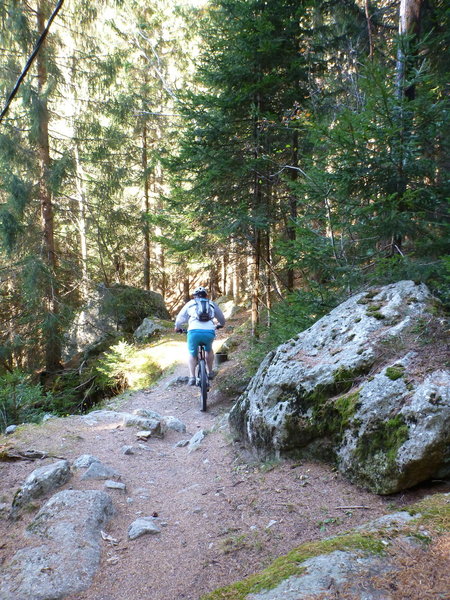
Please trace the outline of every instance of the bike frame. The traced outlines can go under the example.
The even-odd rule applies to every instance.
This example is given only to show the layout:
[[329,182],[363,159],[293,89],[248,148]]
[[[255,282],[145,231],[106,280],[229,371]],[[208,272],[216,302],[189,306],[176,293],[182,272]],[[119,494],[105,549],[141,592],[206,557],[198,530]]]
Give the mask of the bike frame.
[[197,380],[197,384],[200,388],[201,410],[204,412],[207,408],[207,396],[209,389],[209,382],[206,365],[206,352],[204,344],[199,344],[198,351]]

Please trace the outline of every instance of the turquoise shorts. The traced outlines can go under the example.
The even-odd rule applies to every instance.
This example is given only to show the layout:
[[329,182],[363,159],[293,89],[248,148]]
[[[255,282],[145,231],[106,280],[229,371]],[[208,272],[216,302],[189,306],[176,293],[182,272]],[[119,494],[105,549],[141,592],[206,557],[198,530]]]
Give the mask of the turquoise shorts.
[[197,357],[199,344],[202,343],[204,344],[207,352],[210,352],[212,349],[212,344],[215,337],[215,330],[197,330],[193,329],[188,331],[187,336],[187,344],[189,353],[193,356]]

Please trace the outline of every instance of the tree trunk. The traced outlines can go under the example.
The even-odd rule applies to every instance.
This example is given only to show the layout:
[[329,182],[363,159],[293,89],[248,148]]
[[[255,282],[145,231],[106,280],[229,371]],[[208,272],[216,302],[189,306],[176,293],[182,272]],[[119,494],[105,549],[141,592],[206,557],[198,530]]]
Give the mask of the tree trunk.
[[81,283],[80,288],[82,300],[84,303],[88,298],[88,274],[87,265],[88,261],[87,240],[86,209],[86,197],[84,185],[84,174],[81,162],[80,161],[77,142],[75,142],[74,151],[76,166],[76,179],[77,201],[77,218],[76,220],[80,242],[81,276]]
[[190,283],[189,276],[186,276],[183,280],[183,298],[185,303],[187,303],[191,298],[190,287]]
[[220,296],[219,279],[218,272],[216,266],[211,266],[209,274],[209,295],[212,299],[216,298]]
[[365,0],[365,13],[366,17],[368,34],[369,48],[369,57],[372,61],[374,52],[373,41],[372,28],[371,17],[370,13],[369,0]]
[[[47,83],[47,72],[45,50],[45,44],[37,56],[37,71],[38,93],[40,104],[38,131],[39,191],[43,239],[42,250],[43,259],[48,269],[49,275],[46,287],[44,302],[45,322],[43,327],[46,371],[53,372],[61,368],[61,343],[59,317],[59,301],[58,284],[56,276],[57,262],[54,235],[54,216],[53,205],[48,180],[50,168],[50,156],[48,127],[49,121],[47,102],[44,91]],[[37,18],[38,34],[41,35],[45,28],[44,2],[39,2],[37,8]]]
[[[289,198],[289,209],[288,213],[287,236],[288,240],[293,243],[296,239],[296,233],[295,226],[298,214],[297,211],[297,198],[294,193],[290,193]],[[299,140],[298,131],[294,131],[292,142],[293,146],[291,162],[294,167],[298,167],[298,148]],[[290,292],[294,290],[295,282],[295,276],[294,269],[290,267],[287,271],[287,288]],[[298,171],[295,169],[289,169],[289,174],[292,181],[296,181],[298,177]]]
[[221,278],[221,286],[223,290],[224,295],[227,295],[228,291],[228,273],[229,257],[228,253],[225,249],[222,254],[221,269],[221,273],[222,271]]
[[256,229],[253,253],[252,291],[251,298],[251,335],[256,338],[259,337],[260,309],[260,291],[261,283],[260,279],[261,261],[261,238],[259,230]]
[[144,221],[143,225],[144,247],[143,275],[144,283],[144,287],[146,290],[150,290],[150,234],[148,217],[150,213],[149,184],[147,171],[148,167],[148,157],[147,134],[147,125],[144,124],[143,129],[142,142],[143,140],[142,161],[142,165],[144,176]]
[[[401,0],[399,18],[399,38],[397,54],[396,75],[396,84],[399,107],[398,113],[399,127],[399,155],[397,161],[397,187],[398,209],[400,213],[405,210],[403,198],[407,189],[407,182],[405,178],[405,163],[407,155],[404,150],[410,136],[411,125],[407,123],[403,109],[403,101],[408,100],[413,100],[415,96],[415,85],[405,86],[408,79],[407,62],[411,52],[410,47],[418,40],[420,27],[420,17],[422,0]],[[402,254],[403,237],[400,232],[393,236],[391,243],[391,255]]]
[[409,99],[413,99],[415,94],[414,86],[405,87],[405,83],[407,79],[406,63],[408,56],[408,52],[409,36],[419,37],[422,0],[401,0],[400,4],[399,23],[399,44],[397,52],[396,79],[397,93],[399,100],[406,96]]

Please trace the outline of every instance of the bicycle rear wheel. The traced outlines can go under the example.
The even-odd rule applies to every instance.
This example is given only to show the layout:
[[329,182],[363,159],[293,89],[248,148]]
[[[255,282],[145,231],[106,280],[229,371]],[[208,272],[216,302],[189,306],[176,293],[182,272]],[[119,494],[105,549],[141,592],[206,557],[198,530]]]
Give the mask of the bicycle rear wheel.
[[206,411],[207,407],[207,396],[209,384],[205,361],[204,359],[200,359],[198,367],[198,375],[200,391],[201,405],[201,411]]

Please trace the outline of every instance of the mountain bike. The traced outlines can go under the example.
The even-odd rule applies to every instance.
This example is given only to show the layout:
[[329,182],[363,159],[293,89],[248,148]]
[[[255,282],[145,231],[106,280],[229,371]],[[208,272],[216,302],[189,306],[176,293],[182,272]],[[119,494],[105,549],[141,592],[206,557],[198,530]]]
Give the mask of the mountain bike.
[[[198,347],[198,360],[195,373],[196,379],[196,384],[200,389],[201,412],[205,412],[207,409],[207,397],[210,386],[206,361],[206,346],[201,342]],[[187,329],[180,329],[178,333],[187,333]],[[221,325],[216,325],[216,329],[220,329]]]
[[196,382],[200,389],[201,411],[204,412],[207,410],[207,395],[210,388],[208,374],[206,364],[206,352],[205,345],[201,342],[198,349],[198,362],[196,370]]

